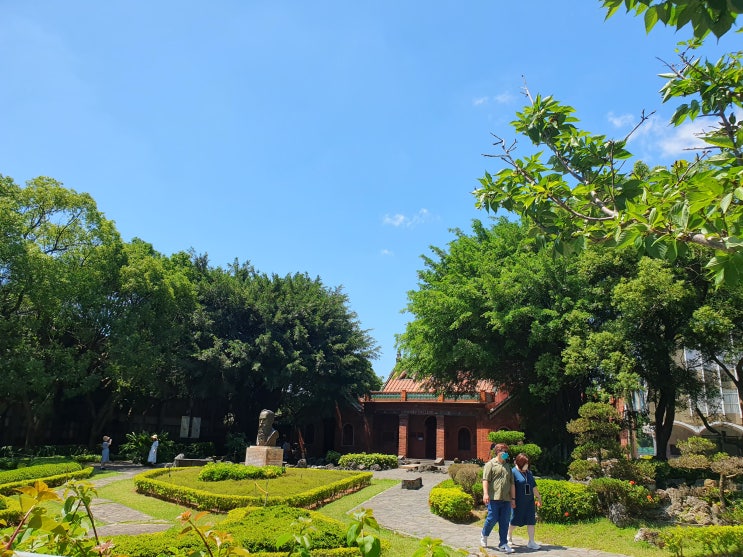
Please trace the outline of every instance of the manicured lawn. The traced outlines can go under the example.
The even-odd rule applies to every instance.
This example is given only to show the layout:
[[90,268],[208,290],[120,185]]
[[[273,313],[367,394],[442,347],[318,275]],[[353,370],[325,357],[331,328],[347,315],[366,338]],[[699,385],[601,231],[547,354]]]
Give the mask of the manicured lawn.
[[267,490],[270,495],[289,495],[305,492],[320,486],[347,478],[359,473],[347,471],[304,468],[286,468],[286,474],[274,479],[244,480],[227,480],[215,482],[206,482],[198,479],[201,467],[188,467],[171,470],[168,474],[158,476],[156,480],[223,495],[263,496]]

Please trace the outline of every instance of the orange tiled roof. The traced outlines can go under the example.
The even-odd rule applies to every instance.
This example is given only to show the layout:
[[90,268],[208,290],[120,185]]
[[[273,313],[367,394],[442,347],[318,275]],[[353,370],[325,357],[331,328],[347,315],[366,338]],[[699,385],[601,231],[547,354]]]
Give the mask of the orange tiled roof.
[[[408,377],[406,373],[403,372],[395,376],[391,376],[387,380],[382,388],[382,392],[399,392],[403,391],[412,392],[435,392],[435,389],[430,386],[426,380],[420,380]],[[479,380],[476,385],[475,392],[494,392],[497,390],[495,386],[491,381]]]

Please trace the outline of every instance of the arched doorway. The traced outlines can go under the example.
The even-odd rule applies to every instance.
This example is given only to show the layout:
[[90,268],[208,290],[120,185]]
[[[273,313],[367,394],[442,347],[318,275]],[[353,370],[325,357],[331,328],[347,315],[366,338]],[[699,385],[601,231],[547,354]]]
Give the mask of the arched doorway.
[[437,421],[435,416],[430,416],[424,421],[425,429],[425,459],[436,459],[436,443]]

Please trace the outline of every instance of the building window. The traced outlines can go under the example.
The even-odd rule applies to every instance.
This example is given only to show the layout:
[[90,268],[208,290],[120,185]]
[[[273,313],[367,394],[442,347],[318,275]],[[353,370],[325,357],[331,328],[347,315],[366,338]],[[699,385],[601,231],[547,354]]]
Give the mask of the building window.
[[342,432],[342,446],[350,446],[354,445],[354,430],[352,424],[344,424]]
[[467,451],[471,450],[471,440],[470,431],[466,428],[461,428],[458,433],[458,450],[463,451]]

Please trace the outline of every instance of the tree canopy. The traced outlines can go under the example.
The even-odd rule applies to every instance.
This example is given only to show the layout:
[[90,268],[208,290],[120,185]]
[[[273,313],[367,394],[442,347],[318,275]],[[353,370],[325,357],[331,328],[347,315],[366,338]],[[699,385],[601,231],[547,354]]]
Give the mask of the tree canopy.
[[117,413],[161,419],[166,403],[175,402],[188,411],[207,408],[213,420],[237,431],[253,431],[255,418],[263,406],[277,410],[286,424],[299,425],[329,415],[337,401],[352,401],[381,385],[370,364],[378,349],[368,332],[363,330],[341,287],[330,288],[300,272],[283,277],[259,273],[248,264],[235,263],[226,269],[210,266],[207,257],[181,251],[167,258],[141,239],[123,243],[113,223],[105,218],[89,195],[78,193],[49,178],[37,178],[20,187],[9,178],[0,176],[0,365],[6,379],[0,387],[0,415],[22,414],[27,445],[46,440],[58,414],[88,425],[87,440],[92,445]]
[[[700,341],[695,315],[704,308],[722,305],[722,298],[739,309],[727,309],[732,314],[740,309],[735,292],[723,287],[715,293],[701,275],[701,262],[690,254],[671,263],[639,256],[634,250],[607,250],[588,248],[575,255],[554,259],[547,250],[538,250],[525,226],[502,219],[489,229],[476,220],[471,236],[459,231],[447,250],[432,248],[436,257],[425,258],[426,268],[419,272],[419,288],[409,293],[408,311],[414,316],[397,342],[403,354],[398,368],[432,380],[443,391],[458,391],[477,379],[488,379],[520,398],[520,406],[529,434],[547,447],[550,441],[568,443],[560,427],[575,416],[586,397],[603,400],[611,396],[625,396],[642,386],[655,404],[655,414],[648,419],[654,424],[661,459],[672,430],[678,397],[685,395],[701,401],[707,395],[696,373],[677,358],[681,347]],[[731,345],[724,334],[715,341],[710,324],[704,339],[710,352],[718,353]]]
[[[737,115],[743,105],[743,52],[731,52],[712,62],[694,55],[703,38],[711,31],[719,36],[731,28],[741,8],[739,1],[704,2],[697,0],[666,2],[604,0],[610,16],[623,4],[636,13],[644,13],[649,30],[657,21],[683,28],[689,22],[699,38],[688,42],[679,53],[679,61],[661,76],[667,81],[661,90],[663,102],[678,102],[670,122],[675,126],[700,119],[709,124],[699,136],[705,146],[692,160],[680,159],[666,167],[649,168],[641,163],[628,170],[627,162],[633,157],[627,146],[630,135],[615,139],[581,129],[573,108],[548,95],[527,95],[530,101],[512,124],[515,130],[546,151],[518,158],[515,144],[496,136],[496,152],[490,155],[502,161],[504,167],[494,173],[486,173],[475,192],[476,205],[489,211],[503,209],[517,214],[531,223],[533,234],[560,254],[581,249],[591,243],[607,247],[633,246],[639,253],[671,261],[688,253],[690,246],[699,246],[708,252],[706,266],[717,284],[743,281],[743,131]],[[644,113],[638,127],[649,118]]]

